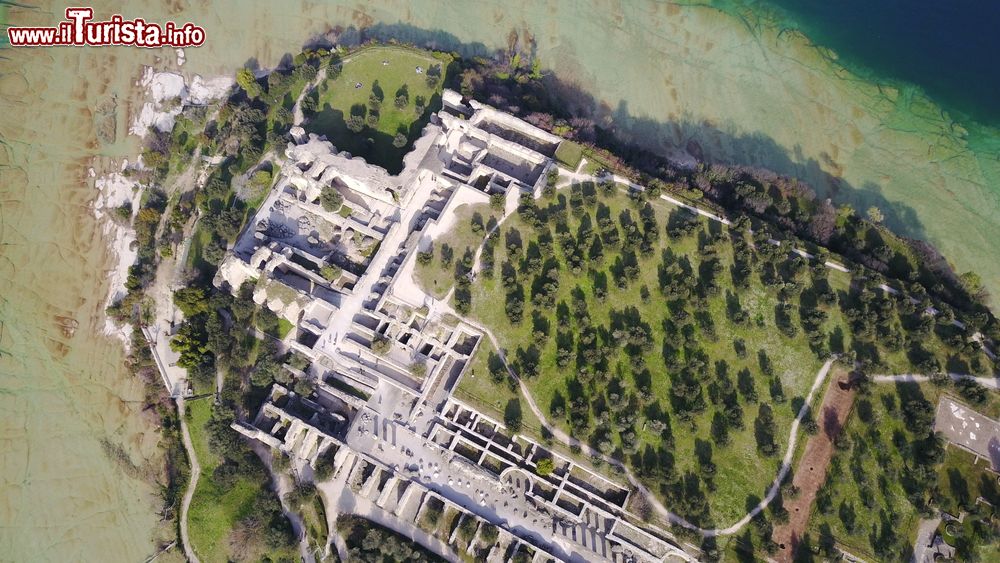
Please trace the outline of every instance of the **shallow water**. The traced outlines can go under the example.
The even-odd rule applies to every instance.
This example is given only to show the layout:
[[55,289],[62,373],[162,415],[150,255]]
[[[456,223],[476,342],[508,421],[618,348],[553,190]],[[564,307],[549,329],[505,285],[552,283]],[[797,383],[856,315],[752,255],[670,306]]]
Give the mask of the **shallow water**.
[[[915,89],[881,87],[839,70],[829,54],[811,47],[803,37],[745,12],[738,18],[713,8],[650,2],[581,1],[553,3],[487,0],[447,6],[437,0],[298,3],[175,0],[140,9],[96,2],[98,17],[121,11],[126,17],[196,22],[207,29],[208,45],[188,51],[183,73],[227,73],[251,59],[269,67],[310,38],[337,25],[374,26],[379,33],[482,53],[505,45],[512,29],[532,38],[543,65],[594,96],[579,103],[602,106],[606,118],[647,145],[665,151],[687,150],[722,160],[751,163],[802,176],[822,190],[862,207],[878,203],[894,226],[934,241],[961,270],[978,269],[994,290],[1000,289],[1000,264],[993,242],[1000,239],[1000,143],[995,130],[956,124]],[[119,345],[99,335],[109,262],[90,205],[96,193],[85,173],[95,153],[103,164],[135,153],[135,146],[124,140],[132,86],[143,64],[174,68],[174,52],[122,48],[5,50],[0,61],[0,226],[0,320],[4,325],[0,343],[0,441],[5,453],[0,464],[0,552],[14,560],[139,560],[152,552],[153,488],[130,476],[101,448],[102,439],[124,445],[137,466],[153,453],[155,435],[138,413],[139,386],[123,372]],[[63,4],[47,10],[10,9],[11,23],[48,25],[61,18]],[[115,139],[98,140],[97,129],[117,131]],[[62,330],[80,324],[71,336]]]
[[936,0],[889,0],[877,2],[866,0],[842,0],[835,2],[816,0],[765,0],[759,4],[776,6],[776,16],[788,25],[800,29],[816,43],[836,50],[840,59],[864,75],[905,80],[918,85],[946,107],[958,110],[986,123],[1000,126],[1000,62],[995,55],[1000,52],[1000,4],[970,0],[943,2]]

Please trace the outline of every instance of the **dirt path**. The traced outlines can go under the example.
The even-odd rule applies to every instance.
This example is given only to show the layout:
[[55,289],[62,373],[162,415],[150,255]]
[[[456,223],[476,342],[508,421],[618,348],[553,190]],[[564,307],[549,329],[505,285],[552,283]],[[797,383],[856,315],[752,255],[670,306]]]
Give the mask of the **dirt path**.
[[191,470],[189,484],[184,495],[181,508],[180,525],[180,533],[184,551],[189,563],[199,563],[199,560],[195,554],[188,533],[188,517],[190,505],[200,476],[201,470],[193,445],[185,418],[185,405],[183,397],[177,397],[178,410],[183,442],[191,465]]
[[827,468],[834,454],[834,440],[845,424],[856,394],[855,389],[846,387],[847,374],[839,370],[829,381],[822,406],[816,410],[821,431],[807,441],[802,457],[795,472],[793,483],[799,490],[798,497],[784,501],[785,507],[789,513],[789,522],[775,528],[772,537],[779,547],[776,560],[783,563],[792,561],[798,545],[807,527],[812,505],[818,491],[825,482]]
[[833,358],[827,360],[818,372],[811,388],[797,416],[793,421],[790,430],[787,449],[780,469],[764,499],[737,522],[726,528],[707,529],[699,527],[667,509],[635,476],[628,467],[618,460],[605,455],[549,423],[543,412],[536,404],[527,386],[517,375],[509,364],[501,346],[492,331],[476,322],[457,313],[446,304],[442,304],[450,312],[484,333],[497,351],[509,374],[517,384],[529,407],[545,429],[554,437],[568,447],[578,447],[586,455],[599,458],[609,464],[621,469],[629,481],[650,503],[659,515],[672,524],[679,525],[694,531],[705,537],[734,534],[738,532],[754,517],[766,508],[776,496],[782,482],[790,469],[795,450],[800,423],[809,410],[809,406],[834,362]]
[[315,563],[315,556],[310,547],[305,531],[305,526],[301,515],[290,506],[286,499],[287,495],[293,491],[295,484],[291,476],[283,472],[275,471],[272,461],[272,451],[266,446],[259,442],[252,442],[250,446],[264,464],[270,478],[270,486],[278,498],[284,515],[291,525],[299,546],[300,560],[304,563]]
[[[899,375],[876,375],[872,377],[872,381],[876,383],[892,383],[896,382],[907,383],[917,383],[929,381],[930,377],[926,375],[918,374],[901,374]],[[992,377],[984,377],[965,374],[949,373],[948,375],[954,382],[963,379],[972,379],[987,389],[1000,390],[1000,379]]]

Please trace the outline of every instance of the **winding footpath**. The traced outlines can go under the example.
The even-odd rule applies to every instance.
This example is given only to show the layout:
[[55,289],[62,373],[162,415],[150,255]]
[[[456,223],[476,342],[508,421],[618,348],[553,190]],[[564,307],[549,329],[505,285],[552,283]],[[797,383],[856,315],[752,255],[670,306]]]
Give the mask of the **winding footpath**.
[[782,482],[791,468],[801,422],[808,412],[817,390],[821,388],[833,363],[835,358],[828,359],[818,371],[811,388],[791,427],[786,451],[779,471],[763,499],[740,520],[728,527],[711,529],[701,528],[667,509],[639,479],[620,461],[606,455],[551,424],[536,403],[528,387],[510,365],[498,340],[491,330],[453,310],[450,306],[442,303],[442,307],[485,334],[500,357],[509,375],[516,382],[530,409],[538,419],[543,428],[567,447],[577,448],[589,456],[600,459],[622,471],[631,485],[637,489],[643,497],[647,499],[659,515],[672,524],[679,525],[696,532],[704,537],[711,537],[738,533],[753,518],[767,507],[776,497]]
[[[450,299],[454,291],[453,286],[442,300],[434,300],[438,310],[446,310],[485,334],[500,357],[509,375],[517,384],[529,407],[545,430],[567,447],[576,448],[593,458],[597,458],[619,469],[627,478],[630,484],[651,504],[658,514],[672,524],[679,525],[707,537],[735,534],[771,503],[777,495],[781,484],[791,468],[801,422],[808,413],[815,394],[821,387],[835,359],[828,359],[817,373],[811,389],[791,426],[787,449],[778,473],[763,499],[741,519],[729,527],[709,529],[699,527],[667,509],[643,483],[621,462],[602,453],[550,423],[536,403],[528,387],[511,367],[498,340],[491,330],[454,310],[450,305]],[[682,202],[666,195],[660,195],[661,199],[727,225],[731,224],[727,219]],[[569,183],[560,183],[559,189],[580,180],[595,180],[595,176],[561,170],[559,175],[571,177]],[[643,190],[642,186],[635,184],[616,174],[613,181],[626,184],[633,189]],[[473,269],[473,275],[478,270],[479,260],[485,241],[484,236],[484,243],[477,248]],[[500,221],[487,236],[497,230],[515,209],[507,209]],[[827,262],[827,266],[838,270],[847,271],[842,265]],[[796,253],[807,254],[797,248]],[[540,197],[540,193],[536,193],[535,198]]]
[[185,418],[185,404],[183,396],[177,398],[177,403],[183,443],[189,459],[191,467],[190,480],[182,501],[180,520],[180,533],[185,555],[189,563],[201,563],[195,554],[188,533],[188,517],[190,505],[200,476],[201,470],[193,445]]
[[[645,187],[617,174],[608,174],[601,176],[593,175],[582,172],[587,160],[583,158],[575,171],[571,172],[560,168],[560,178],[565,177],[570,180],[560,187],[583,181],[599,182],[603,179],[609,179],[615,183],[626,186],[622,191],[634,190],[639,191],[645,191]],[[666,194],[660,194],[660,199],[699,215],[728,226],[732,225],[731,221],[722,216],[686,203]],[[986,355],[993,361],[997,358],[996,354],[988,347],[982,334],[977,332],[972,335],[973,340],[977,341]],[[843,273],[849,273],[852,271],[842,264],[828,260],[823,263],[828,268]],[[813,259],[817,257],[803,249],[792,246],[789,251],[806,259]],[[888,294],[895,295],[900,294],[900,290],[881,282],[877,287]],[[967,327],[961,320],[953,319],[950,324],[963,330]],[[937,316],[940,312],[931,305],[925,312],[932,316]],[[768,243],[779,247],[783,243],[775,239],[768,239]],[[911,296],[907,296],[908,302],[919,305],[920,301]]]

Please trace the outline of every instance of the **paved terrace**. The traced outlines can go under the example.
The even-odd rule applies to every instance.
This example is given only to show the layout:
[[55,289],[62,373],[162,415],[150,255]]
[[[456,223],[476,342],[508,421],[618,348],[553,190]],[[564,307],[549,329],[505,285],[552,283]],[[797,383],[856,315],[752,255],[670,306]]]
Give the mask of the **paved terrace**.
[[977,412],[946,395],[939,400],[935,421],[934,429],[941,432],[947,440],[963,447],[980,456],[989,460],[994,471],[1000,471],[1000,423]]

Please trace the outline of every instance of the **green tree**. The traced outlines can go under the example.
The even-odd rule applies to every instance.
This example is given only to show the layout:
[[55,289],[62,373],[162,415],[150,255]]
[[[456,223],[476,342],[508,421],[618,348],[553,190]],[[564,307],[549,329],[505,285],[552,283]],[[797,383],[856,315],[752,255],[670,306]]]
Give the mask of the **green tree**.
[[507,428],[513,432],[519,432],[522,425],[523,417],[522,408],[519,399],[513,398],[507,404],[504,413],[504,420]]
[[320,274],[329,282],[333,283],[340,277],[342,273],[342,269],[334,265],[330,264],[326,264],[320,268]]
[[174,292],[173,297],[174,304],[182,311],[185,316],[189,318],[208,311],[209,305],[209,301],[203,289],[195,287],[185,287]]
[[554,464],[552,458],[545,457],[547,458],[540,459],[536,465],[536,473],[540,476],[547,476],[551,474],[554,470]]
[[375,353],[380,355],[384,355],[389,351],[391,344],[388,338],[380,334],[376,334],[372,342],[371,346],[371,350]]
[[238,84],[247,94],[252,99],[256,99],[261,95],[262,90],[253,73],[250,69],[244,68],[238,71],[237,74],[236,80]]
[[338,211],[343,203],[343,197],[337,189],[332,186],[326,186],[321,190],[320,201],[323,208],[328,211],[333,212]]
[[365,125],[365,121],[363,116],[359,115],[351,115],[348,119],[346,123],[347,128],[351,131],[355,133],[360,133],[364,129]]

